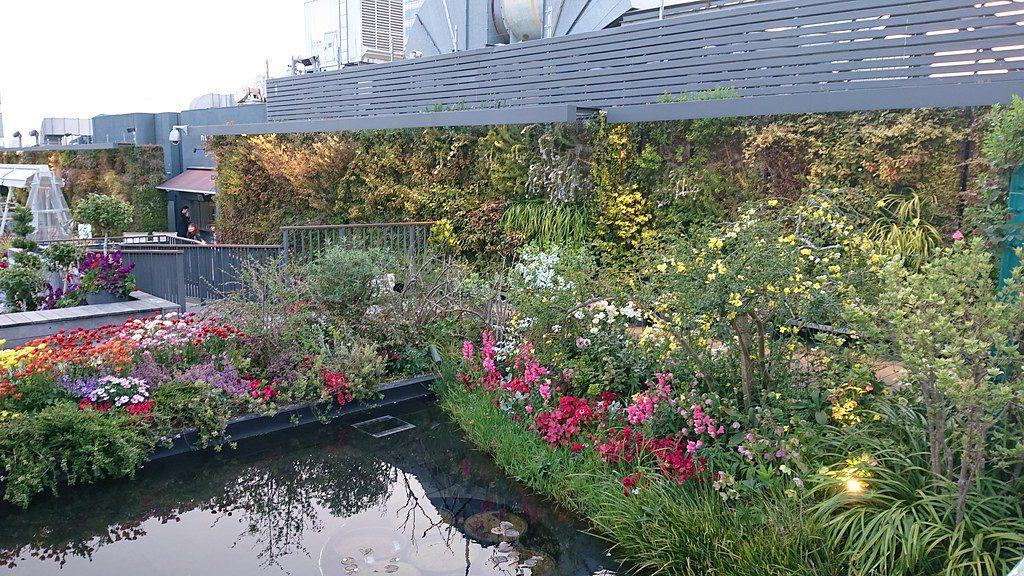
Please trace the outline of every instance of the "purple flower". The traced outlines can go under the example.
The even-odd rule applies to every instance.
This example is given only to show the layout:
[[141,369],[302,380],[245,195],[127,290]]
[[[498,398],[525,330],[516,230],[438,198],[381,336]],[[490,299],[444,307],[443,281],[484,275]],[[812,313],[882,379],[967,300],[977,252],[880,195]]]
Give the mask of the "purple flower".
[[184,382],[203,382],[235,395],[240,395],[247,392],[247,386],[242,381],[237,370],[226,355],[202,363],[194,365],[175,372],[173,376],[174,380]]
[[58,381],[58,385],[66,390],[73,396],[79,398],[86,398],[94,394],[100,383],[100,376],[91,376],[84,378],[73,379],[68,376],[61,376]]

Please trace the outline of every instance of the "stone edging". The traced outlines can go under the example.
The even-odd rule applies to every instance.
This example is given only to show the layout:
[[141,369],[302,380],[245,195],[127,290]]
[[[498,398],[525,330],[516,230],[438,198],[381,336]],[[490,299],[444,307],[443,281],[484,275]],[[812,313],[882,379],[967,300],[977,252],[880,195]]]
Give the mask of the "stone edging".
[[7,341],[3,348],[11,348],[19,346],[32,340],[54,334],[62,330],[72,330],[77,328],[92,329],[107,325],[122,323],[130,318],[179,311],[180,305],[141,291],[131,292],[131,300],[106,304],[87,305],[49,310],[0,314],[0,338]]

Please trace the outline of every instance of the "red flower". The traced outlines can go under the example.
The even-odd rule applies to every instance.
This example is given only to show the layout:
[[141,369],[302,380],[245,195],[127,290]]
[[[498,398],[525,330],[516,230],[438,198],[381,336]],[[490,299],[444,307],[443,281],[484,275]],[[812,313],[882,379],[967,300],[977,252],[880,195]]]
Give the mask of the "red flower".
[[584,448],[584,447],[581,443],[577,442],[576,442],[574,443],[573,443],[570,449],[573,452],[581,452]]

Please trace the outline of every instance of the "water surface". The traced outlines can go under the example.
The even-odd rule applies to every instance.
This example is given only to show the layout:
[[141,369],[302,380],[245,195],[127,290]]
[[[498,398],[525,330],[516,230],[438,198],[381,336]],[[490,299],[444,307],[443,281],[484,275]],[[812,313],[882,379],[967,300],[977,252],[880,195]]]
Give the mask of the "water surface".
[[42,497],[27,510],[0,510],[0,573],[17,575],[154,576],[287,574],[335,576],[377,574],[436,576],[461,575],[614,575],[616,567],[603,542],[584,534],[575,519],[555,509],[503,475],[486,455],[470,449],[441,411],[434,407],[394,414],[416,427],[378,439],[349,425],[372,416],[285,432],[252,441],[220,454],[205,453],[148,465],[136,478],[67,489],[58,498]]

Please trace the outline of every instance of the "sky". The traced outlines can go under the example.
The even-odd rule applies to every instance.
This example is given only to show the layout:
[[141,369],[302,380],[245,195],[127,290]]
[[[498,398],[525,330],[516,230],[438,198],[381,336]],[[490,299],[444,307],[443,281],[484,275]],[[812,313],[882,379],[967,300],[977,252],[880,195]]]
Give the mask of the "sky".
[[[192,99],[205,93],[235,93],[266,73],[265,61],[269,59],[271,77],[284,76],[291,58],[304,52],[303,0],[0,0],[0,111],[3,115],[4,135],[9,145],[12,132],[38,130],[44,117],[92,117],[99,114],[175,111],[187,109]],[[22,141],[27,145],[33,142],[27,136]]]

